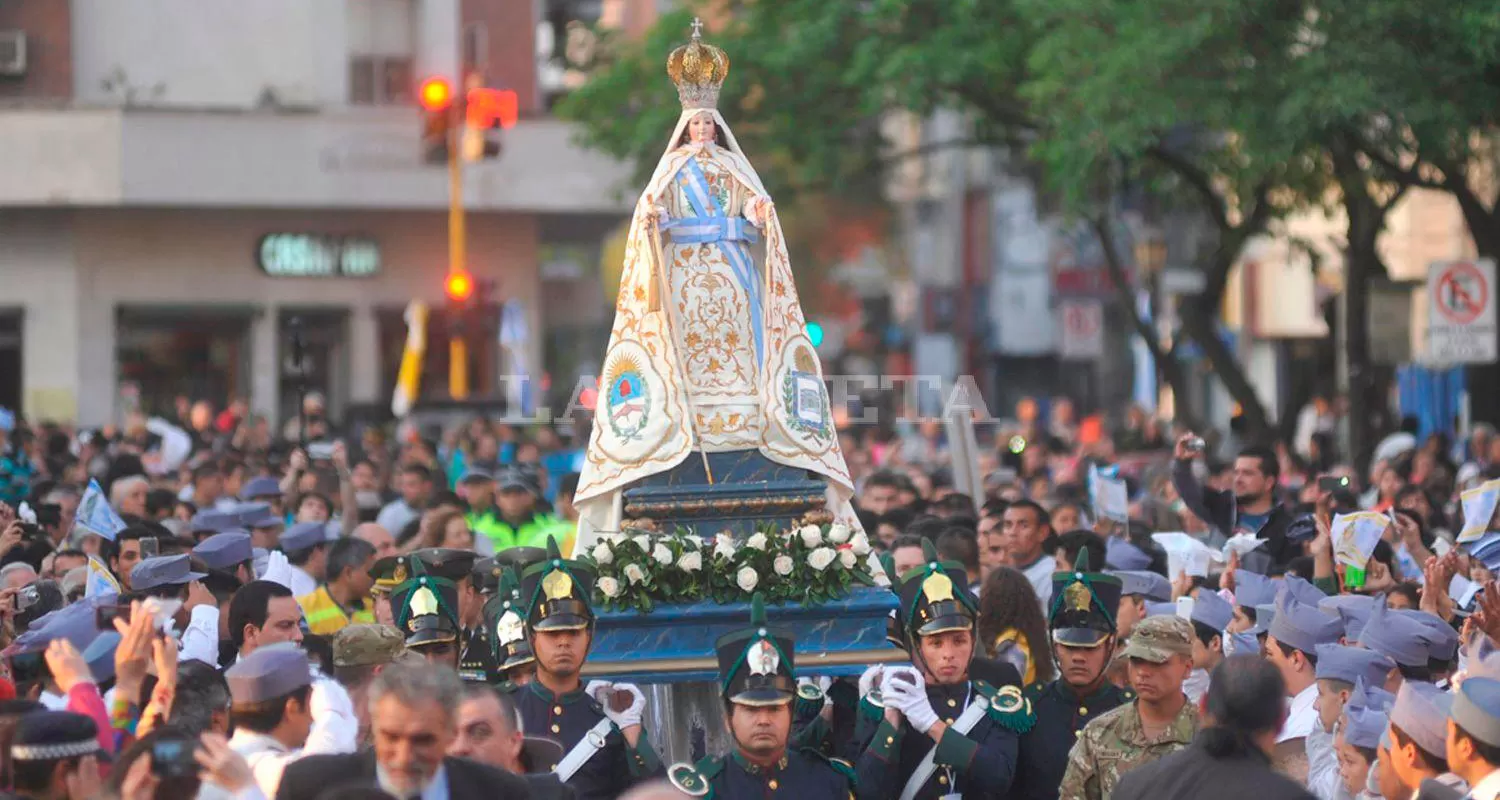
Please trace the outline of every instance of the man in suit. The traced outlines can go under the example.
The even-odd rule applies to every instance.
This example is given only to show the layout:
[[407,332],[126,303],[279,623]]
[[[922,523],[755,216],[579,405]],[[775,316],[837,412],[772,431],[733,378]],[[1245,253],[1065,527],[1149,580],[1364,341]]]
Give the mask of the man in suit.
[[520,715],[509,692],[488,685],[466,682],[464,696],[459,712],[458,733],[448,750],[448,755],[472,759],[525,777],[531,785],[532,795],[539,800],[571,800],[574,796],[573,790],[562,783],[550,767],[562,760],[564,753],[560,745],[551,740],[526,736],[521,727]]
[[445,755],[455,737],[463,686],[454,670],[430,664],[398,664],[383,670],[369,689],[371,726],[374,748],[355,755],[310,756],[286,766],[276,797],[280,800],[313,800],[329,789],[348,787],[375,787],[404,800],[510,800],[533,797],[525,779],[484,764]]

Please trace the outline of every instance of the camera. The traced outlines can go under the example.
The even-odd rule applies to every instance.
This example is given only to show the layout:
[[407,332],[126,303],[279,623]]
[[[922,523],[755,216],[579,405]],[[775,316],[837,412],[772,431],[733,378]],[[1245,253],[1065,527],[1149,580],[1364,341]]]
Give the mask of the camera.
[[16,605],[17,611],[25,611],[36,605],[40,598],[40,588],[33,584],[23,588],[17,593],[16,600]]
[[1325,493],[1331,493],[1346,490],[1350,487],[1350,479],[1345,476],[1324,476],[1317,479],[1317,486],[1320,492]]
[[159,556],[160,552],[158,537],[141,537],[139,540],[140,557],[142,560]]
[[1184,444],[1189,451],[1196,453],[1203,453],[1206,449],[1206,441],[1201,437],[1193,436]]
[[321,441],[319,442],[312,442],[307,445],[307,455],[310,460],[317,461],[330,461],[333,457],[335,442]]
[[153,743],[151,753],[151,774],[164,779],[189,777],[197,774],[198,766],[194,757],[196,745],[190,738],[172,736],[159,739]]

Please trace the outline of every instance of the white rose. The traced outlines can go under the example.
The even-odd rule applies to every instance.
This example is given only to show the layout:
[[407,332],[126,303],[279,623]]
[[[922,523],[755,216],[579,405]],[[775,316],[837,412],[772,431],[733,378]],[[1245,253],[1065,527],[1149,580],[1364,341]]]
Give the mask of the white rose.
[[606,598],[616,598],[620,593],[621,589],[619,581],[612,577],[606,576],[600,578],[597,584],[598,588]]
[[737,549],[732,537],[722,534],[720,534],[716,541],[714,555],[722,557],[727,560],[733,559]]
[[632,538],[632,541],[644,551],[646,552],[650,552],[652,548],[650,535],[642,534]]
[[701,549],[704,545],[705,541],[701,536],[693,535],[688,535],[683,538],[694,547],[692,548]]
[[828,536],[829,540],[836,544],[842,544],[849,540],[851,533],[850,527],[842,523],[834,523],[830,528]]
[[858,556],[862,557],[869,554],[871,549],[868,539],[865,533],[861,532],[853,536],[851,540],[851,550]]
[[625,567],[624,572],[625,575],[632,585],[640,583],[645,580],[646,576],[645,572],[639,564],[630,564]]
[[810,553],[807,559],[809,566],[820,572],[824,570],[838,557],[836,551],[830,548],[824,547],[820,547]]
[[794,567],[794,561],[789,555],[780,555],[775,558],[773,566],[775,571],[778,575],[785,576],[790,575]]
[[816,547],[822,543],[822,535],[820,530],[817,526],[809,525],[801,528],[798,533],[801,537],[804,544],[808,547]]
[[606,565],[612,563],[613,559],[613,554],[611,549],[608,544],[601,542],[594,547],[592,551],[592,557],[599,565]]
[[750,592],[755,589],[759,581],[759,577],[755,570],[748,566],[740,568],[736,575],[736,583],[744,592]]
[[694,551],[685,552],[678,560],[677,566],[685,572],[691,572],[698,571],[702,566],[702,557],[700,551]]
[[747,540],[746,546],[756,550],[765,551],[768,543],[766,536],[762,533],[756,533]]
[[839,550],[839,560],[844,569],[853,569],[857,562],[857,557],[851,549]]
[[664,566],[672,565],[673,557],[671,550],[665,545],[661,543],[657,543],[652,551],[652,557],[660,564]]
[[604,543],[608,543],[612,546],[617,545],[626,539],[625,535],[620,533],[606,533],[599,535],[599,540]]

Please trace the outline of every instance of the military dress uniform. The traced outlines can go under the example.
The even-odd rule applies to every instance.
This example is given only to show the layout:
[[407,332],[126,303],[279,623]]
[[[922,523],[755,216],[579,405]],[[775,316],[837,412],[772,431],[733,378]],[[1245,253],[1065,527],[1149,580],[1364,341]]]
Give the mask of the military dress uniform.
[[[1055,800],[1068,763],[1068,753],[1087,724],[1110,710],[1134,699],[1134,692],[1114,686],[1101,673],[1092,687],[1074,687],[1060,677],[1048,683],[1033,683],[1025,691],[1036,717],[1035,726],[1021,738],[1018,772],[1011,797],[1020,800]],[[1080,551],[1074,571],[1054,573],[1049,628],[1053,643],[1066,648],[1112,648],[1116,626],[1114,617],[1125,583],[1119,576],[1090,572],[1087,551]]]
[[[706,797],[718,800],[741,800],[769,798],[853,798],[853,770],[847,762],[829,760],[814,748],[799,748],[794,740],[783,743],[781,756],[768,766],[751,761],[738,745],[728,756],[709,756],[695,765],[675,764],[667,772],[675,788],[693,797]],[[794,663],[794,639],[769,627],[761,594],[753,598],[750,627],[721,636],[716,644],[721,694],[727,703],[755,708],[796,704],[807,706],[814,698],[821,709],[822,695],[816,686],[796,685]]]
[[[920,688],[936,718],[920,731],[906,712],[896,727],[882,717],[856,767],[856,796],[862,800],[926,800],[958,796],[969,798],[1006,797],[1015,773],[1020,737],[1034,722],[1030,704],[1017,684],[995,687],[985,681],[969,679],[951,685],[927,684],[919,671],[912,689],[894,689],[895,673],[887,671],[881,701],[886,707],[899,707],[906,696],[921,704],[922,695],[909,694]],[[915,661],[920,658],[917,638],[955,631],[974,631],[977,613],[961,564],[940,561],[930,543],[924,543],[927,562],[903,575],[899,588],[906,637]],[[948,725],[936,745],[926,732],[938,720]],[[923,706],[907,706],[907,711],[927,711]]]
[[[558,765],[550,765],[582,800],[616,798],[638,782],[664,775],[664,768],[643,727],[635,747],[629,745],[620,728],[585,688],[557,696],[536,680],[524,686],[513,688],[513,696],[527,735],[550,738],[561,745],[566,754]],[[594,616],[590,602],[596,574],[584,563],[560,558],[555,540],[549,540],[548,558],[523,570],[519,594],[525,607],[528,637],[539,631],[585,630],[593,634]]]
[[[1068,765],[1058,791],[1061,800],[1101,800],[1110,796],[1122,775],[1132,769],[1187,747],[1197,733],[1199,719],[1196,707],[1184,698],[1181,710],[1162,732],[1154,736],[1146,735],[1136,701],[1120,706],[1087,723],[1068,756]],[[1175,654],[1191,658],[1192,630],[1187,621],[1175,616],[1151,616],[1139,623],[1121,656],[1125,658],[1141,658],[1162,664]]]

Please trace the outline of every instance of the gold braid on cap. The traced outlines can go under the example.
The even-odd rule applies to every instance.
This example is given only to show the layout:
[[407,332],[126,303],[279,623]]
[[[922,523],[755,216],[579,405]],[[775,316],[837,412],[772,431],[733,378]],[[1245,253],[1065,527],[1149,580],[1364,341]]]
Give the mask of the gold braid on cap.
[[673,50],[667,61],[667,73],[677,87],[680,101],[683,109],[712,109],[716,107],[720,91],[729,71],[729,58],[722,49],[702,42],[701,35],[702,22],[695,18],[690,42]]

